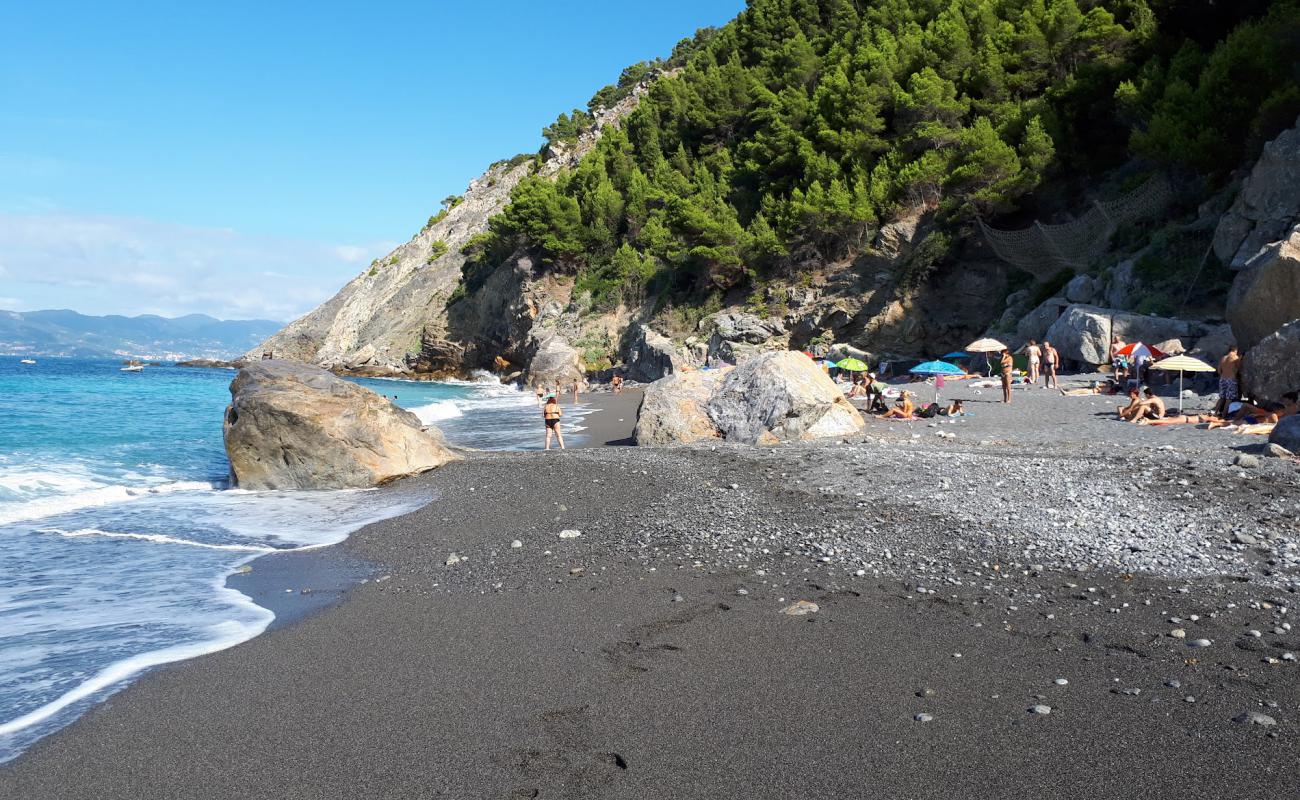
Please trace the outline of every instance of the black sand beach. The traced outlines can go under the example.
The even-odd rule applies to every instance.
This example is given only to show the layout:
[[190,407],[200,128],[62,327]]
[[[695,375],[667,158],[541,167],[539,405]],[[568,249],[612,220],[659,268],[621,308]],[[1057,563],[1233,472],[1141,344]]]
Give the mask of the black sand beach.
[[[415,513],[366,528],[332,551],[342,562],[370,564],[370,577],[337,603],[235,648],[154,672],[0,770],[0,798],[649,798],[1282,797],[1294,792],[1300,701],[1300,637],[1290,626],[1300,584],[1298,464],[1276,458],[1233,464],[1261,441],[1219,432],[1136,428],[1100,416],[1116,402],[1028,389],[1009,409],[959,387],[976,414],[953,424],[872,422],[853,440],[769,448],[705,447],[666,450],[603,446],[563,453],[481,454],[413,481],[439,498]],[[635,415],[635,394],[592,396],[602,409],[587,419],[590,444],[625,442]],[[267,566],[252,564],[266,597],[338,592],[330,574]],[[781,613],[799,599],[819,606],[802,617]]]

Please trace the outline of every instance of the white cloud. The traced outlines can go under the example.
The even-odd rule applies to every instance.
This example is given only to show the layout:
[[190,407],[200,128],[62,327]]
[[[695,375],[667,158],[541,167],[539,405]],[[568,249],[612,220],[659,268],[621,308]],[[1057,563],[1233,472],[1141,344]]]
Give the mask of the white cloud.
[[301,315],[333,294],[357,273],[357,266],[392,249],[390,243],[378,242],[367,245],[326,243],[246,235],[232,229],[186,226],[146,219],[64,214],[0,214],[0,270],[11,308],[70,308],[87,313],[156,313],[171,315],[199,312],[225,318],[258,317],[285,320]]

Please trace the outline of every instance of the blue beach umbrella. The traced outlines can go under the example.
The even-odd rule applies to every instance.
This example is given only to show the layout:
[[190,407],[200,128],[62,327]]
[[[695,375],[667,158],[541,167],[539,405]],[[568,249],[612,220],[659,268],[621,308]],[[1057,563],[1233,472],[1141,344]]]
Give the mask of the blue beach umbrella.
[[954,358],[952,359],[970,358],[972,354],[962,351],[955,351],[944,355],[942,358]]
[[[912,374],[930,376],[951,376],[964,375],[965,373],[961,368],[943,361],[936,360],[919,364],[908,371]],[[939,403],[939,389],[936,381],[935,402]]]

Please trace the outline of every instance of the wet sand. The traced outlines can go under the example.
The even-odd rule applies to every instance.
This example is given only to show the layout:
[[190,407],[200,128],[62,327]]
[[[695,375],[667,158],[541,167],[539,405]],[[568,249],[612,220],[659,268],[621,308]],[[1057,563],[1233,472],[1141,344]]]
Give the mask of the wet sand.
[[[1297,465],[1271,459],[1249,472],[1229,465],[1245,445],[1229,434],[1133,430],[1042,391],[1009,409],[991,404],[948,428],[874,421],[853,441],[765,448],[707,447],[667,450],[612,447],[545,453],[481,455],[416,480],[442,497],[415,513],[368,527],[328,553],[370,566],[369,577],[338,602],[240,646],[152,673],[0,770],[0,798],[838,798],[1287,796],[1294,788],[1300,701],[1300,666],[1281,657],[1300,648],[1287,607],[1298,599],[1294,558]],[[1074,502],[1052,501],[1088,524],[1067,535],[1013,508],[1026,475],[1038,475],[1059,495],[1072,476],[1092,470],[1100,493],[1119,478],[1147,488],[1124,501],[1137,515],[1115,530],[1097,525],[1087,489]],[[1165,574],[1127,571],[1128,560],[1145,558],[1129,525],[1168,528],[1157,533],[1190,552]],[[265,597],[331,595],[340,585],[311,571],[263,567]],[[604,410],[590,418],[593,442],[626,439],[634,395],[594,397]],[[1209,481],[1193,487],[1172,480],[1185,462]],[[797,599],[820,606],[806,617],[780,613]],[[1258,535],[1257,548],[1228,541],[1247,527]],[[1276,724],[1232,721],[1253,710]],[[1071,550],[1094,534],[1103,550]]]

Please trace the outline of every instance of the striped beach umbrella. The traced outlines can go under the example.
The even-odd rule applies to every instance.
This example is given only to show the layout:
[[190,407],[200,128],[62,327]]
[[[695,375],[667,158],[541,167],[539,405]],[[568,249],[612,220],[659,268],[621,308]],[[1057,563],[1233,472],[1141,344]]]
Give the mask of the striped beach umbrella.
[[1152,364],[1152,368],[1170,371],[1177,370],[1179,374],[1179,411],[1181,415],[1183,408],[1183,373],[1187,371],[1198,372],[1215,372],[1216,368],[1205,362],[1190,356],[1178,355],[1162,359]]

